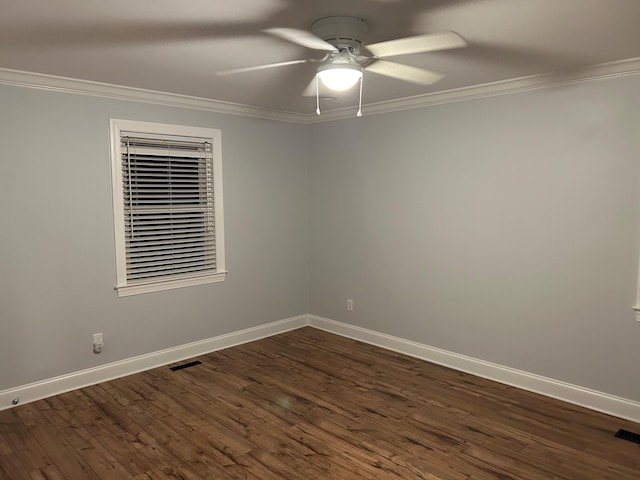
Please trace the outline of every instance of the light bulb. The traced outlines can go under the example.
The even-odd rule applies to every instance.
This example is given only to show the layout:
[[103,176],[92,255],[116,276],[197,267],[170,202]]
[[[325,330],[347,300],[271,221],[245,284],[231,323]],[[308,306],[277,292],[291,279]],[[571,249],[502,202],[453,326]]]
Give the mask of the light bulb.
[[334,91],[344,91],[349,89],[355,85],[362,76],[362,70],[360,66],[351,64],[334,63],[321,66],[316,73],[325,86]]

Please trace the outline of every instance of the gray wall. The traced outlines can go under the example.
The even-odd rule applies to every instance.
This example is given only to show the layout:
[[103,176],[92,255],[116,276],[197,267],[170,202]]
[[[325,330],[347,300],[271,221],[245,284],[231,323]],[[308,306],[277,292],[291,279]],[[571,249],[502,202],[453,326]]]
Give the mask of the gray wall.
[[[291,124],[138,103],[4,86],[0,88],[0,377],[0,390],[106,363],[306,313],[308,308],[307,173],[308,128]],[[108,127],[109,117],[218,128],[222,129],[227,268],[230,273],[225,282],[119,299],[114,290],[115,270]],[[102,355],[91,354],[92,332],[103,332],[106,344]]]
[[[638,269],[640,180],[640,76],[584,83],[319,125],[312,127],[310,171],[310,313],[489,361],[640,401],[636,354],[640,339],[640,326],[633,314]],[[346,312],[345,298],[354,298],[354,312]]]
[[[633,316],[640,238],[640,199],[639,178],[640,77],[626,77],[305,127],[278,122],[139,103],[3,86],[0,94],[0,390],[309,312],[445,349],[640,401],[635,365],[640,326]],[[222,129],[228,279],[222,283],[123,298],[116,297],[108,133],[109,117],[210,127]],[[99,357],[91,353],[91,333],[103,331],[107,347]],[[346,312],[345,298],[354,298],[355,312]]]

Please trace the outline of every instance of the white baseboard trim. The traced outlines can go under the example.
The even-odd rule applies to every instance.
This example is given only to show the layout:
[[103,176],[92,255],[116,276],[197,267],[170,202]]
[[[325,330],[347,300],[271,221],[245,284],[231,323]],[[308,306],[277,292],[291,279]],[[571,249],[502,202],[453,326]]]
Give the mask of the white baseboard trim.
[[176,362],[226,348],[257,340],[306,326],[308,322],[308,315],[294,317],[183,345],[83,370],[6,390],[0,391],[0,410],[13,407],[12,402],[13,398],[19,398],[19,405],[70,391]]
[[623,398],[564,382],[470,357],[359,327],[316,316],[309,315],[309,326],[411,356],[478,376],[561,400],[624,419],[640,423],[640,403],[635,401]]
[[478,376],[561,400],[635,422],[640,422],[640,403],[605,393],[459,354],[356,326],[313,315],[302,315],[147,354],[9,389],[0,391],[0,410],[13,407],[12,400],[19,397],[20,405],[70,391],[198,356],[308,326],[384,348]]

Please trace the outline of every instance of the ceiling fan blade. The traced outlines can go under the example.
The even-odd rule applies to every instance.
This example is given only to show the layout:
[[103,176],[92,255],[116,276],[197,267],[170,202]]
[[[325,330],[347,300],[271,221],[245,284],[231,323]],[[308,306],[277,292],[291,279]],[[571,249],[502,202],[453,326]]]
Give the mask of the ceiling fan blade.
[[271,28],[269,29],[263,30],[264,32],[305,47],[317,50],[330,51],[337,51],[338,49],[334,46],[309,32],[290,28]]
[[371,53],[377,57],[384,57],[409,54],[465,47],[467,44],[463,37],[454,32],[442,32],[444,33],[428,34],[404,38],[368,45],[365,46]]
[[366,71],[375,73],[418,84],[427,85],[434,83],[441,79],[444,75],[436,72],[404,64],[383,60],[379,60],[366,67]]
[[236,68],[227,70],[219,71],[215,74],[221,76],[232,74],[248,72],[261,70],[284,66],[305,63],[314,61],[315,60],[304,59],[299,60],[295,60],[275,63],[252,66]]

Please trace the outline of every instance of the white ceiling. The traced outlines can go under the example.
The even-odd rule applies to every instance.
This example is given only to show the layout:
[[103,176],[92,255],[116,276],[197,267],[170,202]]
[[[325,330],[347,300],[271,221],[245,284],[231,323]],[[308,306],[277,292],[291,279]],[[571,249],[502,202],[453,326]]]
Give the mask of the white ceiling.
[[[408,36],[452,30],[464,36],[469,48],[396,57],[392,59],[447,74],[443,80],[426,87],[365,72],[364,103],[369,104],[548,72],[560,72],[561,76],[574,68],[640,56],[640,0],[106,0],[0,0],[0,68],[28,71],[195,96],[282,111],[306,114],[315,111],[315,98],[300,95],[315,73],[316,64],[302,64],[227,76],[216,76],[218,70],[305,58],[322,58],[323,53],[303,48],[260,32],[269,27],[286,27],[308,30],[315,19],[333,15],[350,15],[364,18],[369,25],[366,44]],[[322,103],[324,111],[356,104],[357,88]]]

